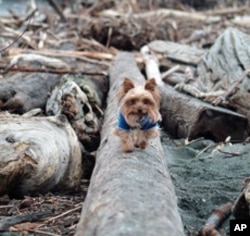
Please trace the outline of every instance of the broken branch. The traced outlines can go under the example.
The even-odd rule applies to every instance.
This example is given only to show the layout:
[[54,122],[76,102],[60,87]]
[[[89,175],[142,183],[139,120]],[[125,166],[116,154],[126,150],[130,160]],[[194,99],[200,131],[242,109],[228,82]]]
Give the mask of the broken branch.
[[63,69],[57,68],[58,69],[44,68],[35,68],[17,67],[12,67],[6,70],[5,70],[7,66],[0,65],[0,70],[4,70],[4,73],[6,73],[10,71],[21,72],[39,73],[44,73],[61,74],[81,74],[95,76],[107,76],[107,73],[105,72],[86,71],[72,70],[67,69]]

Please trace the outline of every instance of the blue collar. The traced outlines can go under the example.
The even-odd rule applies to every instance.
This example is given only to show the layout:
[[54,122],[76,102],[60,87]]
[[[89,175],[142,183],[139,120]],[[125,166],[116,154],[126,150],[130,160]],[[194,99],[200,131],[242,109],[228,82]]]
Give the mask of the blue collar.
[[130,127],[127,123],[125,119],[125,118],[121,112],[119,112],[118,119],[118,128],[125,130],[135,130],[133,129],[147,130],[158,126],[158,122],[151,122],[149,118],[149,116],[145,116],[145,118],[143,118],[140,122],[140,127]]

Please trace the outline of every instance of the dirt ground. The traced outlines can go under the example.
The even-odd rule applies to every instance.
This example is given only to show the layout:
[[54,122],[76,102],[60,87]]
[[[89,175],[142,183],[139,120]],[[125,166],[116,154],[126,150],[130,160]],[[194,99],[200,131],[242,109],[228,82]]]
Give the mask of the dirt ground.
[[[183,139],[178,140],[174,140],[168,137],[166,133],[162,133],[162,142],[165,154],[172,179],[176,189],[180,211],[187,235],[191,235],[202,227],[213,210],[219,206],[228,202],[234,203],[242,188],[242,180],[249,175],[249,167],[250,161],[249,156],[250,148],[250,144],[226,144],[221,150],[217,144],[210,140],[198,140],[185,145]],[[220,232],[225,235],[229,235],[229,220],[235,218],[231,215],[221,227]]]

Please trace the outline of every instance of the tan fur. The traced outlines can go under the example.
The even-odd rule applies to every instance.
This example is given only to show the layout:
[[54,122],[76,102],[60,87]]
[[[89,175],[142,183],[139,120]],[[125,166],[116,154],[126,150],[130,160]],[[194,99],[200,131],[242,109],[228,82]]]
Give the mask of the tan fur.
[[[151,122],[156,122],[161,120],[161,116],[159,112],[160,99],[160,95],[154,78],[147,81],[144,86],[139,85],[135,85],[129,78],[125,78],[122,86],[119,91],[117,96],[118,100],[121,104],[120,110],[124,117],[128,125],[132,127],[140,127],[140,121],[143,117],[147,115],[150,119]],[[159,136],[159,128],[155,127],[147,130],[143,130],[137,129],[129,131],[116,128],[114,134],[120,138],[122,151],[125,152],[132,152],[135,146],[141,149],[145,149],[147,147],[149,139]]]

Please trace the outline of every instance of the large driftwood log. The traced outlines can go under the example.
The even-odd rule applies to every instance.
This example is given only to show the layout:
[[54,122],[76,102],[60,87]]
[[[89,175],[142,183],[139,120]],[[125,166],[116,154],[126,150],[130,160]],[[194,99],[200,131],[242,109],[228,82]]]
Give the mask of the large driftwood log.
[[159,137],[153,139],[148,147],[143,151],[137,149],[130,153],[122,153],[120,150],[120,144],[118,138],[112,134],[114,128],[116,124],[118,109],[116,98],[116,94],[123,81],[124,77],[129,77],[135,82],[141,84],[145,81],[137,66],[134,57],[128,53],[121,53],[115,59],[110,69],[110,89],[108,99],[108,103],[101,137],[101,144],[97,153],[96,164],[91,180],[87,196],[83,206],[81,216],[76,233],[76,235],[107,235],[111,236],[126,235],[174,235],[179,236],[184,235],[182,222],[178,212],[175,193],[164,156]]
[[27,112],[32,109],[37,108],[44,109],[48,98],[49,94],[60,80],[60,76],[56,75],[41,73],[40,74],[36,73],[15,73],[15,74],[7,76],[3,79],[0,80],[0,110],[6,110],[20,114]]
[[177,138],[185,137],[191,140],[199,137],[203,137],[211,139],[215,141],[223,141],[230,136],[232,142],[239,142],[244,140],[248,136],[247,129],[247,119],[244,115],[219,107],[213,106],[210,104],[188,95],[179,93],[172,87],[168,85],[164,85],[162,88],[162,98],[161,113],[163,118],[162,125],[170,134]]
[[[245,70],[250,68],[250,64],[249,57],[250,49],[247,47],[250,43],[250,36],[246,34],[235,28],[228,28],[218,37],[214,44],[206,54],[202,58],[202,59],[198,65],[198,71],[199,77],[194,81],[194,85],[203,92],[207,92],[219,90],[227,90],[242,74]],[[250,89],[250,85],[248,81],[248,77],[238,86],[242,93],[247,93]]]
[[0,157],[0,195],[8,194],[12,197],[21,197],[26,194],[31,194],[44,193],[53,190],[60,190],[64,191],[75,190],[79,188],[81,176],[81,149],[76,134],[68,122],[66,117],[62,115],[53,117],[31,117],[12,115],[6,112],[0,114]]
[[160,88],[162,96],[161,113],[163,118],[162,125],[166,130],[168,132],[176,138],[184,137],[190,140],[203,136],[204,137],[213,139],[216,141],[224,141],[229,136],[231,137],[231,141],[238,142],[244,140],[247,136],[247,118],[242,115],[220,107],[213,106],[200,100],[178,92],[170,86],[162,83],[157,58],[151,50],[146,46],[141,49],[141,51],[146,64],[146,72],[148,78],[155,78]]
[[[250,107],[249,103],[250,97],[249,90],[250,92],[249,75],[250,63],[249,58],[250,50],[248,45],[250,44],[250,36],[234,28],[228,28],[221,34],[208,52],[204,56],[198,66],[198,70],[199,76],[193,84],[195,87],[204,92],[221,90],[224,91],[220,99],[218,99],[216,103],[218,104],[226,102],[226,106],[247,116],[249,121],[249,127],[250,125],[250,113],[249,111]],[[242,77],[242,76],[246,72],[246,76]],[[227,91],[231,90],[231,92]]]
[[186,45],[168,41],[156,40],[148,44],[149,49],[156,53],[160,53],[164,55],[164,59],[165,58],[179,62],[185,64],[193,65],[197,65],[200,61],[205,52],[205,50],[200,49]]

